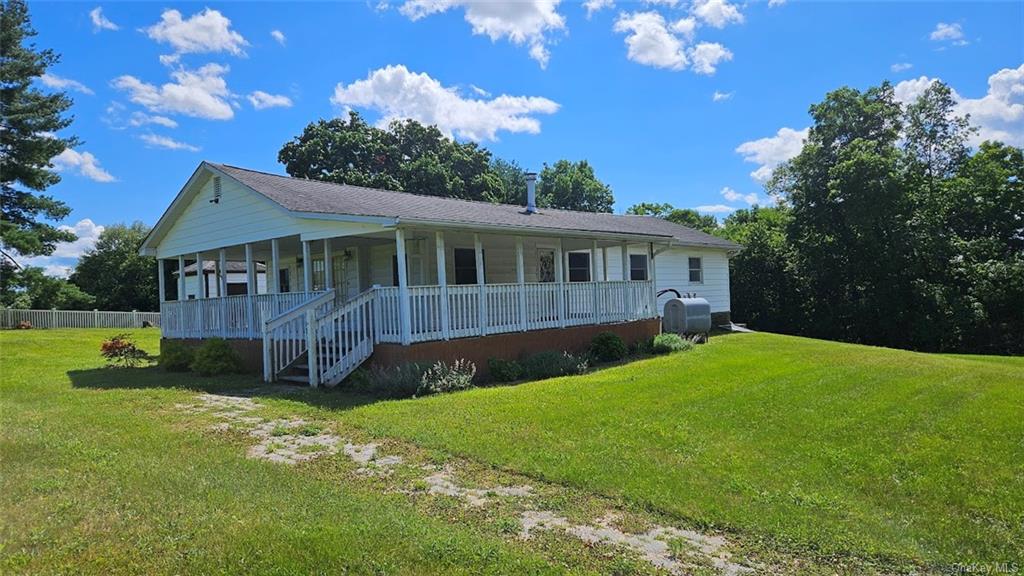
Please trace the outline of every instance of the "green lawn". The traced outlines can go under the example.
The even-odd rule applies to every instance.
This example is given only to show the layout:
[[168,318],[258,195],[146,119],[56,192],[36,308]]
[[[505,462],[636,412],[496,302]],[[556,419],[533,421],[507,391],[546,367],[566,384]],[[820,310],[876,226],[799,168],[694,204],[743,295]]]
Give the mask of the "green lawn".
[[[1021,562],[1024,557],[1024,359],[920,354],[762,334],[722,336],[690,352],[631,363],[582,376],[412,400],[376,402],[341,391],[307,391],[281,398],[262,398],[268,410],[318,420],[344,435],[374,435],[415,464],[462,455],[462,470],[485,480],[495,475],[527,474],[536,481],[543,500],[596,516],[618,502],[639,519],[724,530],[747,557],[805,558],[790,572],[839,573],[873,560],[881,571],[916,564],[941,572],[953,563]],[[455,573],[632,572],[605,553],[544,539],[527,546],[508,536],[513,508],[470,510],[439,498],[408,497],[398,489],[416,480],[399,475],[387,485],[352,478],[353,465],[340,456],[294,467],[247,459],[245,438],[213,434],[203,418],[183,415],[177,404],[193,401],[197,393],[257,386],[254,377],[206,379],[154,369],[102,370],[98,343],[113,330],[0,331],[0,573]],[[157,350],[156,331],[136,332],[144,349]]]
[[765,334],[719,336],[695,351],[623,365],[587,375],[410,401],[376,403],[345,412],[341,417],[376,434],[401,437],[550,480],[616,495],[698,523],[724,528],[818,556],[843,555],[913,560],[937,567],[966,562],[1020,562],[1024,557],[1024,359],[933,355]]

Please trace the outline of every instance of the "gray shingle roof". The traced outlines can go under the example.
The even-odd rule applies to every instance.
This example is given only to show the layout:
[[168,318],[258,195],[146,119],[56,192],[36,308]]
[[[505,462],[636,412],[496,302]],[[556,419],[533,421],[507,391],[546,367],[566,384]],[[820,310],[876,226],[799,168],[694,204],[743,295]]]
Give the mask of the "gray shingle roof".
[[677,244],[738,249],[738,244],[657,217],[584,212],[541,208],[536,214],[526,214],[522,206],[462,200],[383,190],[282,176],[221,164],[209,164],[290,211],[314,213],[380,217],[417,221],[431,221],[567,231],[631,234],[674,239]]

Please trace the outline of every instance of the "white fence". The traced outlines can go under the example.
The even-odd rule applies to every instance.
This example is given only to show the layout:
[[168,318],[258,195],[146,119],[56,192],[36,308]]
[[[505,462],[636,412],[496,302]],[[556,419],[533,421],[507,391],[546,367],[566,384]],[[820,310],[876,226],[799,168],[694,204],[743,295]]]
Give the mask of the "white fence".
[[155,326],[160,326],[161,314],[157,312],[90,311],[50,310],[0,309],[0,328],[16,328],[21,322],[27,322],[34,328],[140,328],[145,321]]

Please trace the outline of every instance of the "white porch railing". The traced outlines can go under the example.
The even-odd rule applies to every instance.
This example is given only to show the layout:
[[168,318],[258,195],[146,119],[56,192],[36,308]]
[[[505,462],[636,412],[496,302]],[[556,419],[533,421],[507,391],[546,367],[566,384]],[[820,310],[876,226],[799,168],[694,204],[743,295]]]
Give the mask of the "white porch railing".
[[170,301],[161,304],[161,323],[162,335],[167,338],[209,338],[214,337],[248,339],[262,338],[263,321],[274,318],[291,309],[323,294],[323,292],[296,292],[288,293],[232,296],[217,298]]
[[264,322],[261,331],[263,342],[263,357],[264,377],[268,381],[297,361],[307,352],[311,340],[309,328],[319,313],[323,314],[332,309],[336,295],[334,291],[320,293],[311,298]]

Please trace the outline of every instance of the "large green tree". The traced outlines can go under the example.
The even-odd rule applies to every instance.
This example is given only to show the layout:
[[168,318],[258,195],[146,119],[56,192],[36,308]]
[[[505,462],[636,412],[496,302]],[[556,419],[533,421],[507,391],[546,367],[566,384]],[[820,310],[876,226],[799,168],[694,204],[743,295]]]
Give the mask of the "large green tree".
[[413,120],[394,121],[384,129],[369,125],[357,112],[350,112],[349,117],[323,120],[309,124],[301,135],[282,146],[278,158],[291,176],[422,194],[474,200],[486,200],[501,193],[502,182],[490,169],[491,153],[473,142],[461,143],[447,137],[434,126],[425,126]]
[[672,222],[709,233],[716,233],[719,229],[718,221],[714,215],[700,213],[693,209],[677,208],[667,203],[645,203],[636,204],[628,208],[626,212],[628,214],[657,216]]
[[0,305],[13,308],[34,309],[88,310],[94,308],[95,298],[67,280],[46,275],[42,268],[30,266],[20,269],[7,260],[0,264]]
[[500,188],[488,196],[488,200],[495,203],[518,205],[525,205],[527,193],[526,171],[515,161],[510,161],[500,158],[494,158],[491,162],[490,169],[500,182]]
[[52,254],[56,243],[75,240],[75,235],[46,221],[58,221],[70,214],[70,208],[62,202],[41,192],[60,181],[60,177],[53,169],[52,160],[66,149],[77,144],[77,139],[56,137],[56,132],[70,125],[74,118],[63,115],[73,103],[64,92],[48,94],[42,92],[32,83],[59,61],[59,56],[50,49],[39,50],[31,40],[37,34],[31,25],[26,4],[20,0],[3,0],[0,4],[0,128],[0,241],[9,259],[8,248],[26,256]]
[[138,255],[139,247],[149,232],[149,228],[140,222],[135,222],[130,225],[118,224],[105,227],[95,246],[83,255],[70,278],[71,282],[96,297],[96,307],[105,310],[130,310],[153,311],[158,310],[158,279],[157,264],[153,257]]
[[537,191],[537,204],[542,207],[594,212],[612,212],[614,198],[610,187],[597,178],[591,165],[585,160],[574,162],[564,159],[556,162],[552,165],[545,164],[539,176]]

